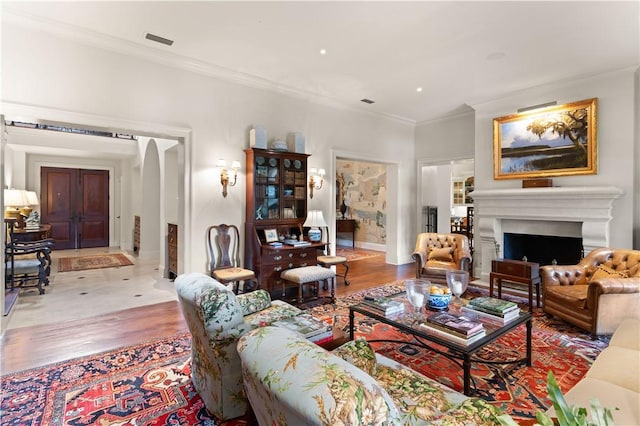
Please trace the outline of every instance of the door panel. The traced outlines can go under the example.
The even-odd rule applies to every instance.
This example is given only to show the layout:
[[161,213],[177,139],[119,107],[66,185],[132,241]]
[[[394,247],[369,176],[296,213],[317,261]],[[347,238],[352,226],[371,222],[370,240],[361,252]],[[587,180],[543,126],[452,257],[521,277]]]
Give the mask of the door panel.
[[56,240],[56,249],[61,249],[76,248],[76,238],[75,219],[73,216],[75,209],[75,199],[76,193],[75,189],[77,182],[77,169],[52,168],[44,167],[41,170],[41,217],[42,223],[47,223],[51,224],[51,237]]
[[56,241],[56,249],[99,247],[108,246],[109,238],[109,181],[108,170],[90,170],[43,167],[41,171],[41,186],[43,197],[41,209],[42,222],[52,224],[52,236]]
[[81,199],[78,206],[80,230],[80,243],[82,248],[108,246],[109,234],[108,210],[109,206],[108,187],[108,171],[104,170],[80,170],[81,194]]

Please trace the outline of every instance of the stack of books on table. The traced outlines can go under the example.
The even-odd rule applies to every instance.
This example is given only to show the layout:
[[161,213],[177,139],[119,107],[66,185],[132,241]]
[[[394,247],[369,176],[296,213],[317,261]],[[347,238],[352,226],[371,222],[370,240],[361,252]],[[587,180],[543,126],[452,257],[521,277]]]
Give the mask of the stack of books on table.
[[427,317],[426,322],[419,325],[424,328],[434,335],[448,339],[463,344],[469,344],[485,336],[486,332],[482,323],[471,319],[465,316],[458,316],[445,312],[441,312]]
[[389,298],[385,297],[375,296],[377,297],[369,296],[365,296],[361,303],[363,305],[368,309],[375,312],[385,315],[385,316],[392,315],[404,312],[404,303],[400,301],[393,300]]
[[463,307],[463,310],[474,314],[479,317],[499,322],[503,324],[507,323],[520,316],[520,309],[516,303],[500,299],[488,297],[478,297],[470,300],[468,305]]
[[285,239],[284,242],[284,244],[296,247],[307,246],[311,245],[312,244],[308,241],[306,241],[291,239]]
[[284,318],[273,322],[272,325],[281,327],[288,328],[301,334],[307,339],[317,344],[325,343],[333,339],[333,329],[331,325],[308,314],[303,314],[292,317]]

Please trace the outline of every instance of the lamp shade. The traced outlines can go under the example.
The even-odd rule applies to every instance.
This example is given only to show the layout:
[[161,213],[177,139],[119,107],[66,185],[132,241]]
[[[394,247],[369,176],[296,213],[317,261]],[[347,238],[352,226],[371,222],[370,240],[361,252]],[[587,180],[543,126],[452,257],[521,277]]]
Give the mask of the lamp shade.
[[323,217],[323,212],[320,210],[309,210],[307,216],[307,217],[303,225],[305,227],[326,227],[328,226],[325,221]]
[[29,202],[27,198],[27,191],[16,189],[4,189],[4,205],[7,207],[23,207],[29,205]]
[[38,196],[35,191],[27,191],[27,197],[28,205],[31,206],[35,206],[39,205],[39,200]]

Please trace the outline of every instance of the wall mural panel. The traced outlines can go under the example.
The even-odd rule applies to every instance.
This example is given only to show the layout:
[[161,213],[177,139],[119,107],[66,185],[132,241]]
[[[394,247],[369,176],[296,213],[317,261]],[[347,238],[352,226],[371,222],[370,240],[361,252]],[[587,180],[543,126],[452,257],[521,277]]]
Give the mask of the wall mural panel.
[[336,164],[336,205],[338,218],[342,217],[341,208],[343,201],[346,208],[346,218],[357,219],[359,227],[356,233],[357,241],[379,244],[386,244],[386,222],[387,214],[386,210],[387,192],[387,166],[383,164],[337,159]]

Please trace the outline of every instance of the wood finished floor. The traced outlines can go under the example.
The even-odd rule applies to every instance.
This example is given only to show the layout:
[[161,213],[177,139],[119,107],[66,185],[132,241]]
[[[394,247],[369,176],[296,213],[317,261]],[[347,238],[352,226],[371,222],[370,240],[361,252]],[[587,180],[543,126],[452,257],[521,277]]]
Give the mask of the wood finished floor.
[[[80,320],[68,321],[60,323],[10,329],[6,331],[2,339],[1,350],[0,374],[6,374],[78,357],[90,355],[158,338],[170,336],[187,330],[177,301],[172,301],[114,312]],[[400,279],[411,277],[414,272],[413,263],[397,266],[384,263],[384,257],[380,256],[351,262],[348,277],[351,285],[345,286],[339,278],[336,293],[338,297]]]

